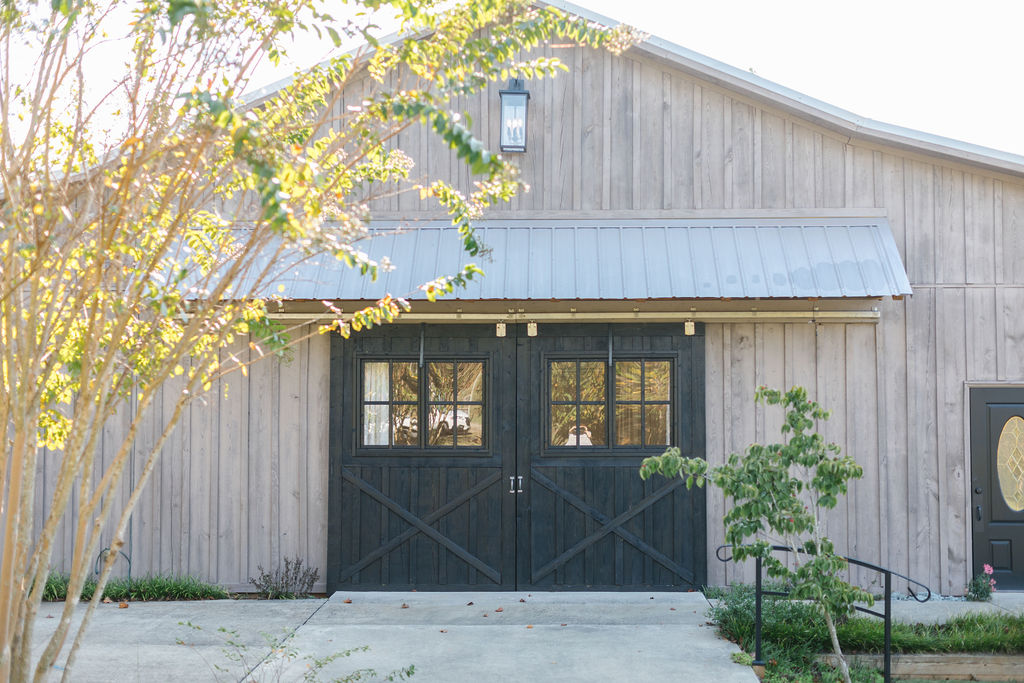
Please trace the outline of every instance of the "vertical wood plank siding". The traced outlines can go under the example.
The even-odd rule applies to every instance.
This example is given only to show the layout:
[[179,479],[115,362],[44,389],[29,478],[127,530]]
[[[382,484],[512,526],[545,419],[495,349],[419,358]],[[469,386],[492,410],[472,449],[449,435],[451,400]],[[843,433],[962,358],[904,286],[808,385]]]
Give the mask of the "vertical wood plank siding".
[[[1024,179],[862,141],[817,126],[741,93],[731,92],[634,51],[618,57],[585,49],[546,49],[575,69],[552,80],[530,81],[529,153],[513,156],[531,192],[488,214],[513,218],[518,210],[595,217],[603,209],[639,216],[664,209],[721,211],[783,208],[812,215],[816,208],[884,208],[916,294],[904,300],[879,302],[879,324],[709,324],[706,328],[706,403],[707,457],[715,464],[754,439],[775,439],[779,420],[754,411],[755,386],[804,384],[834,414],[827,431],[865,467],[865,477],[828,521],[843,550],[921,579],[943,593],[962,593],[969,572],[971,531],[968,512],[967,383],[1024,383]],[[230,586],[244,587],[258,565],[275,565],[283,556],[298,554],[323,571],[326,549],[328,376],[328,339],[317,337],[299,348],[291,364],[262,363],[192,407],[171,439],[132,526],[133,571],[191,572]],[[415,127],[399,135],[398,144],[433,177],[451,177],[466,191],[472,181],[448,149]],[[745,568],[721,565],[712,554],[722,539],[723,498],[712,490],[708,496],[708,574],[712,584],[750,577]],[[464,104],[478,136],[496,145],[499,83]],[[373,208],[414,218],[431,209],[408,192]],[[155,440],[175,387],[169,386],[139,444]],[[56,466],[49,455],[39,463],[40,500],[51,492]],[[70,551],[73,528],[64,526],[54,566]],[[361,99],[373,86],[370,80],[354,82],[352,96]],[[121,420],[103,438],[113,440]]]
[[[191,574],[235,590],[253,590],[248,579],[257,575],[258,566],[273,570],[286,557],[300,556],[308,566],[320,568],[321,578],[316,590],[325,590],[327,507],[327,445],[329,338],[318,335],[299,344],[290,363],[268,358],[253,365],[247,378],[235,373],[190,406],[163,449],[160,460],[132,517],[130,538],[123,549],[131,558],[133,576],[160,573]],[[148,446],[157,440],[179,387],[173,380],[165,386],[135,444],[133,474],[140,472]],[[37,502],[51,498],[59,454],[45,453],[39,464]],[[57,539],[51,565],[59,571],[70,566],[74,528],[65,521]],[[97,461],[110,459],[129,423],[127,413],[108,424]],[[244,360],[250,354],[245,344],[231,350]],[[116,575],[126,575],[127,563],[116,564]],[[127,480],[119,495],[123,505],[128,493]],[[110,532],[105,534],[101,548],[109,544]],[[37,529],[43,520],[37,511]]]

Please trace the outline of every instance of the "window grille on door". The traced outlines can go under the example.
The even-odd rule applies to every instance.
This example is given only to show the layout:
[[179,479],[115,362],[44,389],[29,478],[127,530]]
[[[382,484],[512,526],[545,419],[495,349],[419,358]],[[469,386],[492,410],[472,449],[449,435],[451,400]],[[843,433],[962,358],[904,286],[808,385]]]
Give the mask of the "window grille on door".
[[422,373],[417,361],[366,360],[362,362],[361,421],[362,446],[378,448],[457,448],[482,448],[485,444],[485,363],[481,361],[444,360],[426,362]]
[[616,360],[611,367],[603,360],[551,360],[548,365],[548,446],[562,448],[628,448],[663,447],[672,443],[672,362],[668,360]]

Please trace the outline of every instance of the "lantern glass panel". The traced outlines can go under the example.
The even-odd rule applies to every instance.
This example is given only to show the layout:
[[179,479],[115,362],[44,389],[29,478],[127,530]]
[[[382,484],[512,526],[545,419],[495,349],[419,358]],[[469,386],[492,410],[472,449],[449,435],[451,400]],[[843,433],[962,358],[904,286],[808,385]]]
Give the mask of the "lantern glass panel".
[[528,93],[506,92],[501,95],[501,131],[500,146],[503,151],[526,151],[527,112]]

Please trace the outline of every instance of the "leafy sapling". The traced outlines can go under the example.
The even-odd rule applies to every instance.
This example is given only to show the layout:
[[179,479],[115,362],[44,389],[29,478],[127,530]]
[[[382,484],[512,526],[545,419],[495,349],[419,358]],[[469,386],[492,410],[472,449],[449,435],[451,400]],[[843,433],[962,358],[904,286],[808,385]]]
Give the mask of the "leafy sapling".
[[[873,603],[872,595],[840,578],[847,569],[847,561],[836,554],[833,542],[823,533],[824,512],[835,507],[848,488],[848,480],[860,478],[864,470],[848,455],[840,455],[840,448],[814,431],[816,422],[828,420],[830,413],[808,398],[805,388],[795,387],[784,393],[761,386],[754,396],[759,404],[784,407],[785,418],[781,428],[783,443],[750,445],[742,455],[733,452],[724,464],[712,468],[703,458],[684,457],[675,446],[659,456],[644,459],[639,473],[644,480],[655,474],[683,478],[688,488],[704,485],[707,480],[721,489],[731,504],[724,517],[726,542],[731,543],[735,560],[760,557],[769,577],[780,580],[791,587],[790,598],[813,601],[822,611],[844,680],[850,682],[849,670],[836,636],[836,621],[852,613],[855,602]],[[784,545],[791,551],[789,565],[772,554],[772,545]]]

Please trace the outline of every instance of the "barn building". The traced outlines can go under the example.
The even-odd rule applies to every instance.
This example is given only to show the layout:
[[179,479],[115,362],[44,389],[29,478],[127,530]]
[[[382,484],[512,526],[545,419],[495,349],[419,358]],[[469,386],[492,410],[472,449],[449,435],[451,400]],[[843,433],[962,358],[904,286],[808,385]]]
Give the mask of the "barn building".
[[[960,594],[984,562],[993,565],[1000,588],[1024,588],[1024,158],[864,119],[651,36],[619,57],[587,48],[548,46],[571,70],[552,80],[529,81],[525,152],[511,152],[532,189],[479,222],[487,277],[441,303],[416,302],[403,322],[344,339],[321,335],[301,344],[290,362],[265,361],[193,405],[170,441],[131,526],[132,571],[188,573],[244,591],[257,569],[297,555],[322,571],[319,589],[684,589],[751,578],[751,568],[717,562],[725,503],[716,491],[687,490],[677,481],[638,479],[639,460],[671,444],[716,463],[752,442],[776,440],[781,415],[754,406],[755,387],[802,385],[834,415],[822,430],[862,464],[865,474],[827,521],[839,551],[910,575],[944,594]],[[375,205],[371,256],[388,255],[397,267],[375,284],[332,264],[311,265],[288,280],[280,318],[297,323],[321,313],[324,298],[347,310],[389,292],[400,295],[468,260],[442,216],[404,194]],[[396,140],[429,173],[469,188],[472,178],[449,151],[415,128]],[[501,85],[461,102],[479,139],[498,147]],[[369,79],[351,84],[344,98],[358,103],[373,85]],[[160,410],[142,440],[156,438]],[[581,8],[555,2],[569,11],[601,21]],[[64,530],[64,552],[70,556],[71,530]]]

